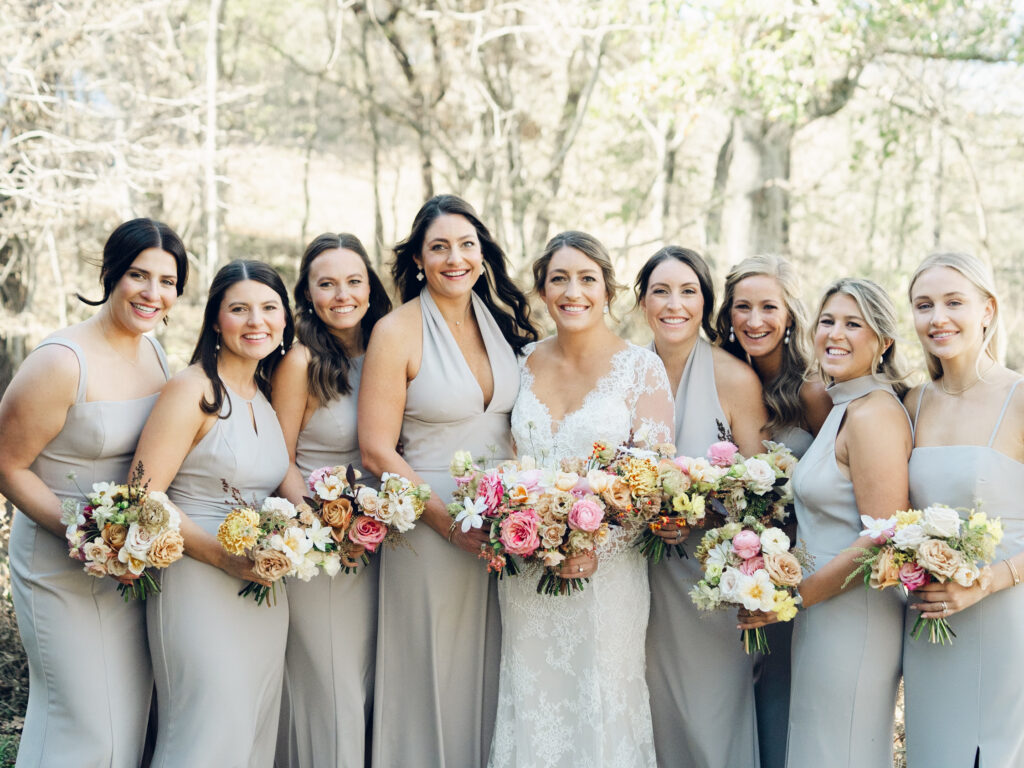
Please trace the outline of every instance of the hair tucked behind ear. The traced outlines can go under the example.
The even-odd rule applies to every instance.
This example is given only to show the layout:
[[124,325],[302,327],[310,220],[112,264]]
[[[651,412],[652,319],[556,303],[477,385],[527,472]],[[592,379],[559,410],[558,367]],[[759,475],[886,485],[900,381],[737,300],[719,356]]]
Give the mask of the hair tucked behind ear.
[[670,259],[674,259],[690,267],[697,276],[703,302],[701,325],[709,341],[715,342],[718,337],[711,320],[715,303],[714,287],[709,267],[701,255],[693,250],[673,245],[664,247],[651,256],[640,269],[634,285],[637,307],[647,292],[652,273],[658,265]]

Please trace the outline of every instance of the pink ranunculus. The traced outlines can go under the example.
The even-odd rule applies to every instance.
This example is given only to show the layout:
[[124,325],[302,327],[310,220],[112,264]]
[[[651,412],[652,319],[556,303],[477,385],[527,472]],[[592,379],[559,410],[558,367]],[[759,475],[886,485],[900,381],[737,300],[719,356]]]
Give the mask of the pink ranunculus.
[[539,517],[535,511],[530,509],[513,512],[506,517],[501,523],[500,541],[509,553],[524,556],[531,556],[540,545],[538,533]]
[[568,515],[568,524],[571,529],[592,532],[599,528],[604,517],[604,511],[600,504],[590,498],[582,498],[574,503]]
[[929,582],[930,578],[926,570],[916,563],[906,563],[899,568],[899,579],[908,591],[915,591]]
[[751,576],[758,570],[766,568],[764,558],[760,555],[758,555],[744,560],[739,566],[739,570],[746,575]]
[[362,546],[369,552],[375,552],[379,545],[387,535],[388,530],[386,525],[375,519],[364,515],[356,516],[354,524],[349,528],[348,535],[350,540]]
[[504,492],[501,476],[498,472],[493,470],[487,472],[481,477],[477,490],[477,501],[482,501],[485,507],[485,512],[489,514],[493,513],[501,503]]
[[519,472],[517,479],[518,483],[526,487],[531,492],[536,492],[540,487],[543,474],[541,469],[531,469]]
[[331,473],[334,467],[326,466],[314,470],[309,477],[308,482],[308,486],[311,493],[315,493],[315,489],[316,483],[323,479],[326,475]]
[[707,457],[711,464],[718,467],[728,467],[732,465],[735,456],[738,452],[738,447],[733,443],[729,441],[720,441],[711,445],[707,452]]
[[732,550],[738,555],[745,560],[752,558],[758,555],[761,551],[760,536],[755,532],[751,530],[742,530],[733,537],[732,544]]

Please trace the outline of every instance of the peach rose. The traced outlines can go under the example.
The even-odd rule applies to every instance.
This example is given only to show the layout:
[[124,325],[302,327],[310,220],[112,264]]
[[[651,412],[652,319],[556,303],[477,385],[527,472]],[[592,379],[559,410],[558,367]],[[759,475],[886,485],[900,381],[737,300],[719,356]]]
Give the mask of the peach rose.
[[157,568],[165,568],[182,557],[184,550],[184,540],[180,533],[172,529],[168,529],[156,537],[151,544],[148,554],[149,564]]
[[127,535],[127,527],[121,524],[107,523],[101,532],[101,536],[106,543],[113,549],[118,550],[124,545]]
[[870,584],[872,588],[882,589],[900,584],[900,566],[895,560],[895,553],[890,547],[884,547],[873,565],[870,577]]
[[611,507],[618,511],[626,512],[632,510],[632,504],[630,488],[619,476],[611,476],[611,480],[600,494],[602,499]]
[[253,570],[258,577],[270,582],[276,581],[287,574],[291,567],[290,560],[286,554],[277,550],[268,548],[263,548],[255,551],[253,555]]
[[921,543],[917,550],[917,562],[924,568],[941,581],[952,578],[964,563],[962,556],[944,541],[937,539],[931,539]]
[[545,526],[542,530],[541,539],[541,546],[546,549],[552,549],[558,547],[562,540],[566,530],[566,525],[559,523],[554,523]]
[[802,580],[802,571],[799,561],[789,551],[777,554],[764,554],[764,566],[773,583],[781,586],[794,587],[800,584]]
[[351,521],[352,515],[352,505],[349,499],[340,496],[338,499],[324,502],[321,509],[321,516],[325,525],[338,529],[346,529]]

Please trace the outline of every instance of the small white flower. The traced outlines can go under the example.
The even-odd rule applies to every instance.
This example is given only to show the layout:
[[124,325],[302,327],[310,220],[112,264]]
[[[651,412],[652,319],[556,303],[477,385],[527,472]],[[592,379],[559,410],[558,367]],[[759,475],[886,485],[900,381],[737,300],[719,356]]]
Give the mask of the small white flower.
[[472,528],[482,528],[484,521],[483,512],[485,505],[482,501],[478,504],[474,499],[466,498],[464,501],[464,509],[460,510],[455,519],[455,523],[461,523],[461,529],[463,533],[467,533]]
[[309,582],[313,577],[317,575],[317,560],[312,560],[307,557],[293,563],[293,571],[295,576],[304,582]]
[[331,552],[324,555],[322,561],[322,566],[326,574],[331,577],[335,576],[339,572],[341,565],[340,556],[335,552]]
[[62,511],[61,522],[66,528],[66,536],[69,540],[78,527],[85,524],[85,518],[81,504],[71,499],[64,499],[61,504]]
[[910,524],[897,529],[891,540],[894,545],[901,550],[906,551],[915,549],[926,540],[927,537],[921,525],[917,524]]
[[875,540],[886,540],[892,536],[897,524],[897,520],[895,516],[887,518],[877,518],[867,515],[861,515],[860,518],[864,528],[860,533],[861,536],[868,536]]
[[294,518],[297,514],[295,507],[289,500],[279,497],[267,497],[264,501],[262,507],[262,512],[273,513],[278,513],[287,518]]
[[333,540],[331,536],[332,527],[327,526],[323,526],[319,520],[314,519],[311,524],[307,529],[307,536],[315,549],[323,553]]
[[344,480],[332,474],[327,474],[316,482],[314,488],[315,492],[321,499],[329,501],[337,499],[345,489],[346,485]]

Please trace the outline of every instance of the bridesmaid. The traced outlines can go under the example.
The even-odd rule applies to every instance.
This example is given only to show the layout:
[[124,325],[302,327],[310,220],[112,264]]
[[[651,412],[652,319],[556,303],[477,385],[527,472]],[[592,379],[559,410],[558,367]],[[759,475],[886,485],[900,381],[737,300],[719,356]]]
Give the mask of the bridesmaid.
[[[356,431],[356,408],[365,342],[376,322],[391,310],[391,302],[359,239],[353,235],[327,233],[312,240],[303,256],[294,293],[298,344],[294,344],[274,373],[272,399],[292,460],[278,493],[298,505],[309,492],[305,479],[322,466],[351,465],[362,474]],[[286,663],[286,692],[279,732],[278,768],[328,765],[343,768],[363,768],[367,751],[364,737],[371,723],[376,638],[378,562],[376,558],[355,574],[322,575],[308,582],[288,582],[289,624]]]
[[[799,281],[791,264],[778,255],[754,255],[734,266],[726,277],[722,302],[717,314],[716,327],[723,349],[750,363],[761,381],[768,418],[767,428],[772,440],[783,443],[799,458],[805,453],[832,406],[831,400],[820,380],[805,380],[811,356],[807,311],[800,297]],[[755,695],[761,768],[781,768],[785,765],[786,735],[788,721],[792,622],[770,625],[766,632],[772,653],[758,658],[755,663]]]
[[[804,610],[797,616],[793,640],[793,670],[786,768],[818,768],[823,765],[869,768],[892,764],[894,711],[901,664],[904,602],[897,590],[881,592],[866,589],[858,578],[843,586],[855,566],[858,549],[871,545],[871,538],[861,535],[863,514],[881,519],[908,507],[907,467],[912,441],[910,422],[898,398],[906,392],[903,370],[895,351],[896,313],[889,296],[871,280],[844,278],[828,288],[820,305],[814,336],[815,359],[835,405],[797,468],[793,479],[799,535],[813,559],[814,571],[800,586]],[[740,627],[749,628],[774,620],[774,615],[740,610]]]
[[[1019,508],[1024,486],[1024,392],[1020,376],[999,363],[998,303],[991,273],[978,259],[960,253],[929,255],[912,275],[909,292],[915,326],[925,353],[931,381],[911,391],[906,403],[915,416],[915,444],[909,467],[911,505],[918,510],[935,503],[978,510],[1002,519],[1004,536],[991,569],[991,584],[963,588],[953,582],[928,585],[911,596],[907,629],[920,610],[926,618],[950,617],[957,638],[951,647],[930,644],[924,639],[904,638],[904,669],[907,760],[911,766],[1024,766],[1024,731],[1010,725],[1024,722],[1024,702],[1020,690],[1024,669],[1020,648],[1024,632],[1024,590],[1017,588],[1024,569],[1024,515]],[[952,714],[946,692],[955,691],[956,707]]]
[[[730,615],[700,615],[687,594],[701,574],[694,552],[700,540],[700,531],[687,538],[688,529],[662,530],[662,534],[671,544],[685,540],[689,559],[670,558],[650,567],[651,611],[647,637],[647,679],[650,690],[656,752],[660,766],[676,766],[680,760],[697,768],[728,768],[758,765],[751,657],[744,653]],[[635,283],[637,299],[654,334],[653,348],[664,361],[675,398],[675,436],[678,455],[704,456],[711,444],[719,440],[719,424],[730,430],[741,452],[748,456],[761,450],[767,416],[757,375],[746,365],[700,336],[701,327],[711,342],[718,338],[710,322],[714,306],[714,292],[709,267],[696,251],[669,245],[653,255],[642,268]]]
[[513,457],[509,416],[518,392],[517,352],[537,335],[530,322],[527,301],[509,277],[505,255],[467,202],[451,194],[428,199],[416,216],[409,238],[396,246],[392,274],[404,304],[378,323],[368,348],[359,404],[359,437],[364,466],[375,476],[387,471],[429,484],[435,493],[417,527],[407,536],[411,547],[384,551],[380,568],[379,631],[373,721],[373,764],[378,768],[430,765],[436,768],[462,768],[486,763],[495,717],[501,630],[495,584],[477,557],[484,537],[480,529],[464,534],[447,514],[446,503],[455,487],[448,471],[451,455],[460,448],[495,462]]
[[69,558],[61,512],[62,499],[81,500],[94,482],[119,482],[129,475],[130,460],[146,419],[169,374],[162,348],[149,333],[163,320],[185,287],[188,267],[185,248],[178,236],[165,224],[144,217],[120,224],[105,243],[101,268],[102,300],[78,299],[101,308],[90,319],[49,335],[27,358],[5,392],[0,411],[0,490],[16,507],[9,547],[13,600],[29,664],[30,692],[17,766],[138,766],[141,760],[153,685],[142,602],[124,603],[112,579],[97,579],[82,572],[82,564]]
[[288,468],[288,454],[278,421],[267,397],[273,370],[292,341],[293,327],[286,289],[275,269],[258,261],[233,261],[218,271],[210,287],[203,323],[190,366],[168,381],[142,433],[134,460],[143,462],[150,490],[164,490],[182,512],[182,531],[187,556],[161,574],[161,592],[147,600],[147,625],[157,689],[158,725],[152,767],[157,768],[206,765],[270,767],[274,760],[288,619],[287,594],[278,587],[276,606],[261,605],[237,594],[247,581],[261,582],[247,558],[226,553],[214,535],[231,506],[221,483],[226,479],[247,498],[261,500],[281,484]]

